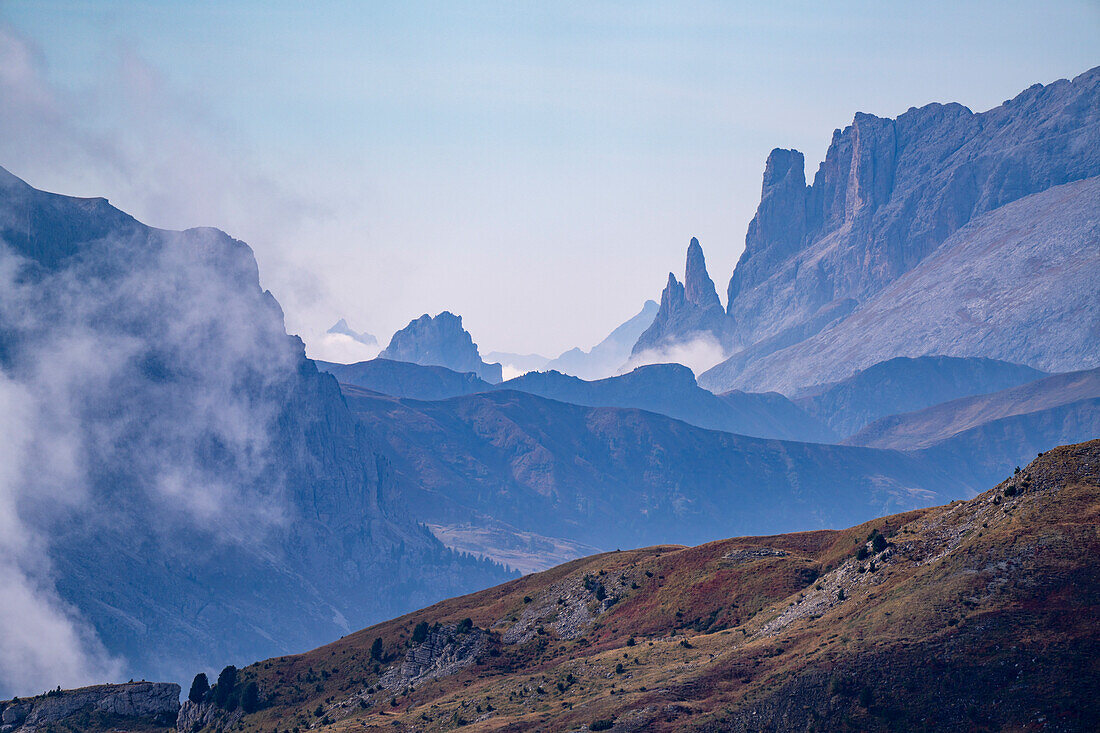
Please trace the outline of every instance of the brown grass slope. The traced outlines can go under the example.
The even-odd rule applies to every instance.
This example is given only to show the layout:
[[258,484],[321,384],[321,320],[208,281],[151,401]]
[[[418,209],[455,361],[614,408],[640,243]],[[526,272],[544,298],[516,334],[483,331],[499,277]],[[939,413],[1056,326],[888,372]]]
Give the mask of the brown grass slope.
[[[660,546],[588,557],[374,626],[306,654],[268,660],[241,671],[243,680],[258,680],[265,707],[242,721],[243,730],[462,730],[491,731],[612,729],[635,730],[1095,730],[1100,712],[1100,439],[1046,452],[1025,469],[973,500],[884,518],[845,530],[731,539],[694,547]],[[409,640],[421,622],[439,629],[420,645]],[[375,638],[383,639],[383,659],[372,661],[369,650]]]

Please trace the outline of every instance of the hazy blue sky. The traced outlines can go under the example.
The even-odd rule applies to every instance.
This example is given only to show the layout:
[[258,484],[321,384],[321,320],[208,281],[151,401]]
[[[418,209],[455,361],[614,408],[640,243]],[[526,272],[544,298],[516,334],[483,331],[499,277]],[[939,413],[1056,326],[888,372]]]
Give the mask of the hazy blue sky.
[[163,2],[0,1],[0,164],[39,187],[77,195],[101,195],[150,224],[169,227],[215,225],[250,243],[257,252],[263,279],[286,308],[289,328],[311,340],[340,316],[383,339],[422,312],[459,312],[483,350],[538,351],[552,356],[573,345],[587,347],[659,293],[669,270],[681,273],[687,240],[698,235],[722,295],[757,202],[764,159],[773,146],[805,151],[811,177],[835,128],[848,124],[856,110],[891,116],[932,101],[958,101],[978,111],[994,106],[1031,84],[1073,76],[1100,62],[1100,4],[1095,0],[1049,2],[555,3]]

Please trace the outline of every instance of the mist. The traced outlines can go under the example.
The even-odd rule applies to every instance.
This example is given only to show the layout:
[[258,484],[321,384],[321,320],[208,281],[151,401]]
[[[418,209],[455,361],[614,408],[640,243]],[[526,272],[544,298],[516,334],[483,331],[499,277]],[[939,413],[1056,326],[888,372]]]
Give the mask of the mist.
[[[205,537],[211,545],[252,545],[289,519],[282,477],[270,452],[270,433],[300,356],[301,345],[284,334],[279,306],[256,286],[255,263],[246,247],[213,230],[144,235],[136,230],[133,237],[95,243],[54,271],[42,267],[0,241],[0,556],[0,696],[33,694],[58,685],[67,687],[119,678],[127,669],[126,661],[108,653],[92,625],[56,592],[54,558],[62,544],[80,549],[84,538],[111,531],[132,532],[137,548],[153,542],[172,552],[184,535]],[[106,528],[95,509],[109,502],[120,507]]]

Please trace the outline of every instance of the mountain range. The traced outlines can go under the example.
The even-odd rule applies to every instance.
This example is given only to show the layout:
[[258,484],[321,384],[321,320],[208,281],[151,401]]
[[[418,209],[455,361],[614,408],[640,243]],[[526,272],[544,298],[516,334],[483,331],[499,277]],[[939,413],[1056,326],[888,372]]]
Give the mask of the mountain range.
[[988,112],[974,113],[960,104],[929,104],[890,120],[859,112],[850,126],[836,132],[811,186],[806,185],[804,155],[794,150],[774,149],[765,166],[761,200],[728,288],[724,320],[717,315],[700,252],[692,243],[684,287],[671,277],[662,297],[663,310],[635,349],[674,349],[701,340],[718,343],[727,358],[699,377],[701,385],[716,392],[732,390],[793,392],[840,379],[889,358],[934,355],[995,358],[1053,372],[1100,366],[1094,343],[1100,330],[1098,207],[1100,203],[1100,66],[1073,79],[1033,86]]
[[[683,282],[671,273],[663,293],[592,349],[546,358],[499,353],[521,377],[484,358],[457,314],[421,315],[395,334],[375,360],[311,361],[261,282],[252,249],[217,229],[158,230],[99,200],[40,192],[0,168],[0,587],[0,692],[137,677],[184,680],[196,671],[272,657],[181,709],[181,731],[335,727],[618,729],[880,729],[918,718],[934,729],[1023,727],[1044,720],[1086,722],[1094,655],[1096,442],[1050,450],[1100,436],[1100,67],[1071,80],[1031,88],[987,113],[934,103],[889,119],[861,114],[834,138],[811,186],[798,151],[774,149],[765,166],[761,200],[722,304],[697,238],[688,245]],[[109,718],[126,695],[147,695],[160,716],[167,687],[112,686],[0,704],[23,722],[83,699]],[[366,340],[341,321],[327,336],[354,344],[362,355]],[[980,686],[1017,689],[988,710]]]

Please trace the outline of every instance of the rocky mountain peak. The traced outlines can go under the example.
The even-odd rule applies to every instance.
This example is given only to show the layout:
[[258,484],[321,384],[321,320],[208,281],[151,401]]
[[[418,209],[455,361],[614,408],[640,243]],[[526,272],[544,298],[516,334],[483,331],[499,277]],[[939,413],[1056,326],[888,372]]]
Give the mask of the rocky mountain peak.
[[719,299],[713,282],[707,272],[702,247],[696,238],[692,238],[687,249],[684,284],[680,283],[674,273],[669,272],[669,278],[662,295],[659,310],[653,322],[635,343],[632,354],[637,355],[647,351],[689,342],[703,336],[721,343],[725,339],[731,319],[727,317]]
[[703,251],[697,239],[693,237],[687,249],[684,286],[686,300],[700,307],[721,306],[714,283],[707,272]]
[[441,366],[460,372],[471,372],[488,382],[495,384],[502,382],[502,368],[500,364],[486,364],[481,358],[477,345],[462,325],[462,318],[448,311],[444,311],[433,317],[427,314],[413,320],[404,328],[394,334],[388,346],[379,354],[379,358],[431,366]]

